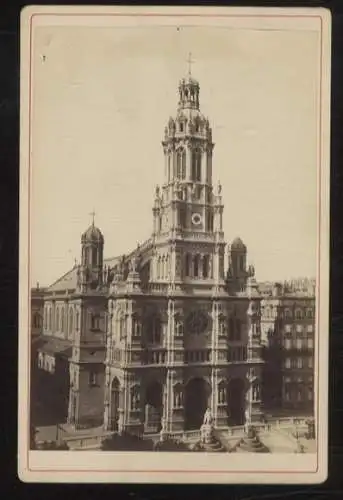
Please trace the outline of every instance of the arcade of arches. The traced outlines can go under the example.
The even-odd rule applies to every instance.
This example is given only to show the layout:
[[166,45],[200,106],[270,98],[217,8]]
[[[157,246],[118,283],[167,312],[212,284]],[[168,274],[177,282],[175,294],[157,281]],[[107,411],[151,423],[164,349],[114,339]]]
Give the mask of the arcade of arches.
[[[169,400],[169,406],[172,415],[178,414],[179,421],[181,416],[184,430],[200,429],[207,408],[211,408],[216,421],[216,415],[224,416],[221,420],[221,425],[228,425],[232,426],[243,425],[245,421],[246,400],[247,388],[243,379],[239,378],[234,378],[227,380],[221,380],[217,385],[216,395],[212,394],[211,384],[202,377],[193,377],[184,385],[180,383],[175,383],[172,388],[172,393],[170,397],[165,393],[166,387],[155,379],[144,387],[137,383],[132,384],[127,390],[127,398],[125,394],[125,390],[116,376],[112,381],[110,394],[108,426],[111,430],[117,430],[120,426],[120,415],[125,415],[124,422],[137,422],[137,419],[144,428],[144,432],[152,433],[161,431],[162,419],[166,417],[164,413],[164,407],[167,400]],[[218,410],[213,411],[214,400]]]

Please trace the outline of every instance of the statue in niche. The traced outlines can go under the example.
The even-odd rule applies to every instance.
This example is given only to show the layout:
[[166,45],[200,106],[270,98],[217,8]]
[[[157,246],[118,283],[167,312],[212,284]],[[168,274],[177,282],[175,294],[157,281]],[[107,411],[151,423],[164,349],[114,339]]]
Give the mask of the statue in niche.
[[210,408],[207,408],[207,409],[204,415],[203,425],[212,425],[213,423],[213,419],[212,414]]
[[252,278],[253,277],[255,276],[255,269],[253,265],[249,265],[248,270],[248,276]]

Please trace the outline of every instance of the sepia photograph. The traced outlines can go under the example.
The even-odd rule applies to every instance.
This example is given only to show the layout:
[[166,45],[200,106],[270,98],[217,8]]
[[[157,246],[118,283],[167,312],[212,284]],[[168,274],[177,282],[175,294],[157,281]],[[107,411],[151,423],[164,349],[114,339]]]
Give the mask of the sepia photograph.
[[327,424],[329,217],[329,63],[330,17],[324,9],[153,8],[29,7],[22,14],[20,309],[19,356],[19,474],[24,481],[195,482],[320,482],[327,477]]

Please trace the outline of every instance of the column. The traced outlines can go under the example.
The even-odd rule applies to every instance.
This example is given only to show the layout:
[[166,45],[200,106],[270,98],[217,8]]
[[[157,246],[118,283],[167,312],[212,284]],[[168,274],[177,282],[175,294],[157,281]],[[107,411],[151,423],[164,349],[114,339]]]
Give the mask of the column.
[[104,430],[110,430],[111,414],[111,375],[110,368],[106,365],[105,372],[104,394],[104,420],[103,427],[104,425]]
[[211,377],[211,384],[212,388],[211,399],[211,410],[214,422],[215,428],[218,424],[218,369],[214,367],[212,368]]

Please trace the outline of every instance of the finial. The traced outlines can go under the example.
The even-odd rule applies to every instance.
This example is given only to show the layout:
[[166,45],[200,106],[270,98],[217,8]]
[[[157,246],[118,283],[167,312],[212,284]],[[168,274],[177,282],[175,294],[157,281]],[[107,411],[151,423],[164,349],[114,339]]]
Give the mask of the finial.
[[192,53],[190,52],[187,60],[188,64],[188,75],[191,76],[191,65],[194,61],[192,59]]
[[95,219],[95,215],[96,215],[95,211],[93,210],[94,211],[89,214],[90,215],[92,216],[92,225],[94,226]]

